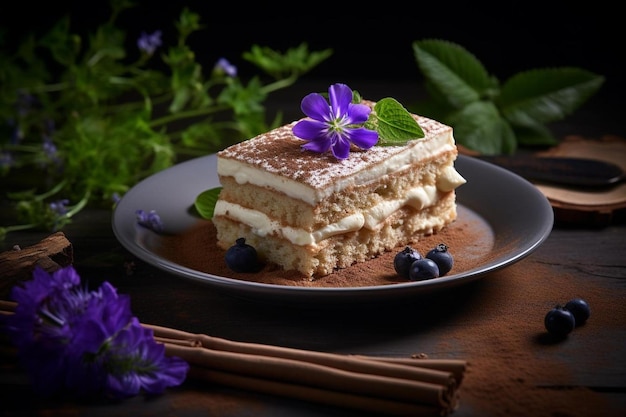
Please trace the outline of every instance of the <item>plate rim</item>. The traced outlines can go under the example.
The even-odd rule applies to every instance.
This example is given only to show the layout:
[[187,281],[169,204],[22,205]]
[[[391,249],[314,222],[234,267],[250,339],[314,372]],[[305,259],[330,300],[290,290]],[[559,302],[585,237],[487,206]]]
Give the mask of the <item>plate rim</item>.
[[[517,190],[525,196],[533,199],[535,211],[542,213],[538,218],[531,238],[527,239],[527,244],[508,257],[502,256],[482,267],[476,267],[462,273],[449,275],[430,280],[372,286],[348,287],[312,287],[288,286],[247,281],[201,272],[168,260],[136,242],[139,237],[158,239],[158,234],[136,225],[134,211],[141,207],[129,208],[134,196],[140,192],[155,187],[166,179],[170,181],[188,171],[194,171],[196,165],[208,173],[204,178],[207,184],[203,189],[193,189],[187,193],[194,198],[181,204],[181,210],[188,210],[199,193],[205,190],[219,185],[216,170],[211,170],[211,164],[216,164],[216,154],[210,154],[182,162],[154,174],[137,183],[118,201],[112,216],[112,227],[117,240],[130,252],[143,261],[173,275],[204,284],[242,298],[268,300],[299,304],[304,301],[308,304],[313,302],[337,300],[354,302],[387,299],[397,299],[444,289],[471,282],[517,262],[528,256],[548,238],[554,223],[554,213],[548,199],[530,182],[508,170],[487,162],[463,155],[457,157],[456,166],[462,176],[469,176],[483,172],[493,173],[498,182],[517,186]],[[475,208],[476,201],[462,200],[473,196],[464,191],[463,187],[471,188],[469,178],[467,183],[457,189],[457,203],[473,211],[483,218],[493,228],[493,224],[485,214]],[[182,223],[176,227],[183,229],[203,220],[181,212]],[[479,199],[485,196],[476,195],[474,199]],[[486,186],[484,193],[490,193]],[[158,200],[155,208],[158,213]],[[498,237],[495,230],[496,243]]]

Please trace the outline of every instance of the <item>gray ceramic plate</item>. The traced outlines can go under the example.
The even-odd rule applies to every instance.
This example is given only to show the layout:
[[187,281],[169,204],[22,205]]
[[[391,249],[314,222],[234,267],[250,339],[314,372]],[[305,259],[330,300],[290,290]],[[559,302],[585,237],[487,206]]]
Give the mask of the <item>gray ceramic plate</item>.
[[243,281],[201,272],[175,263],[158,255],[155,249],[159,244],[160,235],[137,225],[135,215],[137,209],[157,211],[166,228],[166,232],[172,234],[181,233],[201,220],[194,213],[193,204],[197,195],[205,190],[220,186],[216,172],[216,155],[209,155],[182,163],[153,175],[134,186],[119,202],[113,214],[112,224],[115,235],[123,246],[143,261],[181,278],[193,280],[206,284],[213,289],[227,292],[232,295],[250,299],[298,305],[302,304],[339,302],[344,303],[394,300],[449,288],[473,281],[489,273],[512,264],[522,259],[539,247],[551,232],[553,224],[553,210],[546,198],[531,183],[511,172],[486,162],[460,155],[455,166],[468,182],[457,190],[457,200],[460,210],[469,210],[484,220],[491,228],[495,238],[494,247],[511,249],[501,250],[497,257],[473,269],[429,280],[377,286],[340,288],[283,286]]

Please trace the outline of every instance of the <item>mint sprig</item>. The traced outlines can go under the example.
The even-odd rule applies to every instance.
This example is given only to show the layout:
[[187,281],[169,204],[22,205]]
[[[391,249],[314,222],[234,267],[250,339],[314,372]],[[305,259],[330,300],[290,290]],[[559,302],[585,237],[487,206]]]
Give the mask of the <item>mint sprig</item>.
[[535,69],[519,72],[503,82],[491,75],[476,57],[460,45],[448,41],[436,39],[428,39],[413,42],[413,49],[417,64],[425,79],[425,86],[432,100],[410,107],[413,112],[432,117],[454,127],[456,143],[485,154],[513,154],[519,146],[554,145],[557,141],[546,124],[563,119],[574,112],[599,90],[606,79],[602,76],[580,68],[568,67]]
[[220,193],[223,187],[216,187],[204,191],[197,196],[194,202],[194,206],[196,210],[201,217],[205,219],[212,219],[214,213],[214,209]]
[[425,136],[423,131],[416,120],[412,116],[398,101],[392,98],[384,98],[377,102],[367,121],[364,125],[365,128],[376,131],[379,135],[379,140],[377,144],[381,146],[388,146],[403,145],[409,140],[422,138]]

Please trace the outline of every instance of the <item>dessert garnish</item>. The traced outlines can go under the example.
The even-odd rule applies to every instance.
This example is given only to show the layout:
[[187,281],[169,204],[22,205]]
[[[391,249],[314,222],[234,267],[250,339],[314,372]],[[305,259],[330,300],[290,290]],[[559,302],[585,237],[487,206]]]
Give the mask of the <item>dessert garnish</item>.
[[558,305],[549,310],[544,319],[544,324],[547,331],[552,335],[556,337],[563,338],[573,331],[575,324],[575,319],[573,314],[568,310],[564,309],[561,305]]
[[445,276],[452,268],[454,261],[447,245],[443,243],[440,243],[427,252],[424,256],[417,250],[407,245],[402,251],[396,253],[394,260],[394,268],[398,275],[405,279],[412,281],[418,281]]
[[258,255],[256,249],[252,246],[246,243],[246,239],[242,237],[236,240],[235,244],[226,251],[225,258],[225,262],[230,269],[236,272],[254,272],[258,271],[260,265],[258,259]]
[[411,266],[409,272],[409,280],[414,281],[419,281],[436,278],[440,276],[438,265],[430,258],[422,258],[415,261]]
[[449,252],[449,248],[445,243],[440,243],[435,247],[428,252],[425,257],[433,260],[437,264],[439,271],[440,276],[444,276],[452,269],[453,263],[453,255]]
[[186,378],[190,364],[178,357],[166,355],[165,346],[154,339],[152,329],[143,326],[130,310],[130,296],[121,294],[107,281],[103,282],[97,290],[89,291],[72,265],[50,273],[38,266],[34,270],[32,279],[12,288],[11,297],[16,304],[13,314],[0,314],[0,329],[5,331],[17,350],[20,361],[24,366],[37,393],[46,396],[61,394],[75,395],[79,398],[100,396],[115,400],[126,399],[142,393],[151,395],[163,393],[166,388],[180,385]]
[[588,303],[584,299],[580,298],[574,298],[565,304],[564,308],[568,310],[573,314],[576,321],[576,325],[577,327],[585,323],[590,316],[591,312]]
[[159,215],[155,210],[151,210],[147,212],[141,209],[137,209],[135,213],[138,224],[155,232],[160,233],[163,231],[164,227]]
[[544,319],[544,325],[547,331],[552,335],[559,338],[564,338],[576,328],[585,323],[590,316],[591,311],[587,302],[581,298],[573,298],[564,305],[558,304],[548,311]]
[[400,145],[409,140],[423,138],[424,134],[418,123],[402,105],[394,99],[390,98],[383,99],[375,104],[373,109],[361,102],[361,98],[358,92],[354,92],[346,85],[339,82],[330,86],[328,92],[329,102],[321,93],[310,93],[302,99],[301,110],[309,117],[300,121],[292,128],[295,136],[308,142],[301,148],[320,153],[324,153],[330,150],[337,159],[347,159],[352,144],[366,151],[378,143],[382,145]]
[[422,256],[419,251],[407,245],[403,250],[397,253],[394,258],[394,268],[397,274],[403,278],[409,280],[409,272],[412,264],[416,261],[422,258]]

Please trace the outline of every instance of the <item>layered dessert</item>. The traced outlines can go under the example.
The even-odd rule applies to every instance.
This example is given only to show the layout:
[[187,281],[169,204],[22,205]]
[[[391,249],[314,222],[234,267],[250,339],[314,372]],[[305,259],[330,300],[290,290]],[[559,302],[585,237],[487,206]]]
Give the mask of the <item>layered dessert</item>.
[[216,229],[218,247],[228,249],[241,237],[255,248],[263,261],[275,263],[284,269],[297,271],[310,280],[370,259],[398,247],[415,243],[424,236],[434,234],[454,222],[457,216],[455,189],[466,181],[454,168],[457,151],[452,128],[437,121],[416,115],[411,115],[423,129],[424,137],[396,146],[372,146],[366,149],[353,148],[345,159],[338,159],[330,153],[315,153],[302,148],[302,139],[294,135],[295,121],[220,151],[217,155],[217,172],[222,186],[212,219]]

